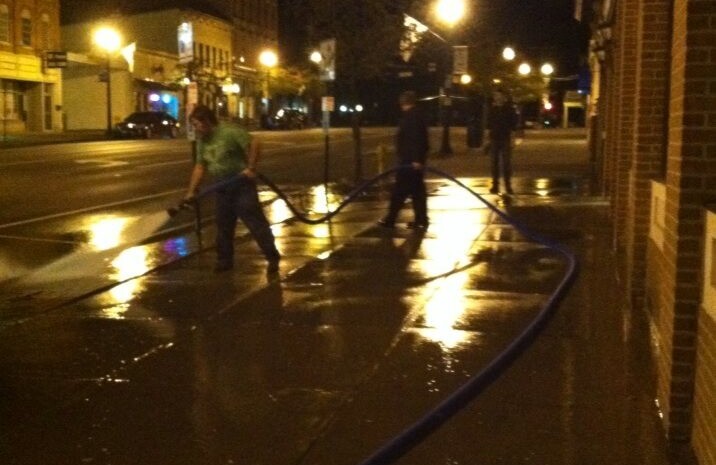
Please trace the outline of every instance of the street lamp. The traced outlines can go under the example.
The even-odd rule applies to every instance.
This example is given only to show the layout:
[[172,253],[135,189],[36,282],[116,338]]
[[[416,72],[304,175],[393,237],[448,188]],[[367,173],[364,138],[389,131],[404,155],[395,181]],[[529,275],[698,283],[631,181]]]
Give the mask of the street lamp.
[[121,42],[121,37],[117,31],[108,27],[101,27],[94,32],[93,39],[95,44],[101,49],[106,52],[106,89],[107,111],[107,136],[110,137],[112,133],[112,120],[111,97],[111,55],[119,50]]
[[[444,94],[441,88],[439,103],[440,102],[442,109],[443,131],[439,153],[444,156],[449,155],[453,153],[450,143],[451,104],[450,90],[453,76],[453,72],[448,72],[446,76]],[[461,20],[465,13],[465,0],[438,0],[435,6],[435,10],[438,18],[451,27]]]
[[435,6],[437,15],[440,20],[452,26],[453,25],[461,20],[465,13],[465,4],[464,0],[439,0]]
[[511,61],[516,58],[516,53],[514,49],[511,47],[506,47],[503,49],[502,56],[506,61]]
[[320,64],[321,63],[323,59],[322,55],[319,51],[315,50],[313,51],[312,51],[309,57],[310,61],[316,64]]
[[518,71],[520,75],[526,76],[530,74],[532,70],[530,65],[527,62],[520,64],[518,68]]
[[275,67],[278,63],[278,57],[275,51],[268,49],[264,49],[259,55],[259,63],[266,69],[266,77],[264,81],[262,93],[265,102],[263,106],[265,114],[265,124],[268,124],[268,117],[270,116],[269,101],[269,81],[271,68]]

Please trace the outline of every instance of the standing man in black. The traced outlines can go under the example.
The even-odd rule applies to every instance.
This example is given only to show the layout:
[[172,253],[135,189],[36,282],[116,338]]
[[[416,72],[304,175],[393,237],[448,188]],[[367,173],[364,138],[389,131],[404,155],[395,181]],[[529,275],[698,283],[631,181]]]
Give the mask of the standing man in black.
[[488,118],[489,139],[492,168],[492,184],[490,192],[494,194],[500,193],[499,182],[501,175],[504,180],[506,192],[512,194],[511,178],[512,174],[511,155],[513,140],[513,133],[516,128],[517,120],[517,115],[504,90],[498,89],[493,92],[491,109]]
[[399,98],[399,102],[402,112],[396,137],[396,155],[398,166],[389,206],[389,212],[383,219],[379,221],[379,225],[389,228],[393,228],[399,212],[408,197],[411,197],[415,220],[407,225],[412,228],[424,230],[428,227],[427,204],[427,196],[424,178],[424,169],[429,149],[427,124],[416,107],[417,99],[416,93],[412,91],[404,91]]

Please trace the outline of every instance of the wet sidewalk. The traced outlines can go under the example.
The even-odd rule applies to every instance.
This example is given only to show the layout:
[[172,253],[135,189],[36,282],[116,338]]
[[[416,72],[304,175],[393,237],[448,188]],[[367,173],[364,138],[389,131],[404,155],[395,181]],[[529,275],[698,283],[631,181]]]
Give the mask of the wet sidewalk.
[[[375,226],[387,206],[387,192],[375,188],[327,223],[311,226],[292,220],[276,223],[275,230],[283,257],[279,277],[267,277],[255,245],[245,238],[237,239],[237,268],[231,273],[212,275],[213,251],[192,254],[103,292],[0,326],[0,464],[195,464],[356,465],[444,399],[488,364],[534,319],[564,275],[567,264],[561,255],[526,238],[466,191],[445,179],[429,181],[431,226],[425,234],[401,227],[391,232]],[[513,199],[485,196],[516,218],[522,225],[571,249],[580,260],[580,275],[545,332],[487,391],[401,460],[398,464],[556,464],[665,465],[667,460],[654,404],[644,323],[623,309],[617,290],[606,203],[589,195],[585,178],[551,178],[553,189],[544,194],[539,180],[520,179]],[[486,177],[468,176],[459,179],[480,194],[487,192]],[[276,221],[285,218],[285,208],[278,201],[266,209]],[[441,169],[463,174],[458,156],[441,164]],[[146,245],[151,254],[167,244]],[[409,209],[404,209],[403,224],[412,218]]]

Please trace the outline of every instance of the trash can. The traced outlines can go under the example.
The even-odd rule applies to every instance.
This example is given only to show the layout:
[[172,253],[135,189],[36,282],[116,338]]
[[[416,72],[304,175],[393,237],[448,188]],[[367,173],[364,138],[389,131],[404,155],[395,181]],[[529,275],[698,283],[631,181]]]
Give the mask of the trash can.
[[482,146],[483,142],[483,103],[484,101],[481,96],[475,96],[469,99],[469,105],[470,111],[466,126],[467,144],[468,148],[478,148]]
[[482,146],[483,140],[483,136],[482,125],[480,121],[472,119],[467,122],[467,146],[470,148],[478,148]]

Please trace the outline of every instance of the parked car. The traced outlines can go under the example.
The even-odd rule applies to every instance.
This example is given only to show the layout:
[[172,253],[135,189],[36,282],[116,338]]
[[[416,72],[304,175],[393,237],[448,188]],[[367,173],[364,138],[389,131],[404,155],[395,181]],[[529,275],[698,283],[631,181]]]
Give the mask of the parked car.
[[288,108],[280,108],[271,119],[270,123],[270,127],[274,129],[302,129],[306,127],[308,118],[306,114],[300,110]]
[[179,125],[177,120],[166,112],[154,111],[134,112],[115,126],[115,132],[118,137],[125,138],[152,138],[156,137],[169,138],[174,138],[178,135]]

